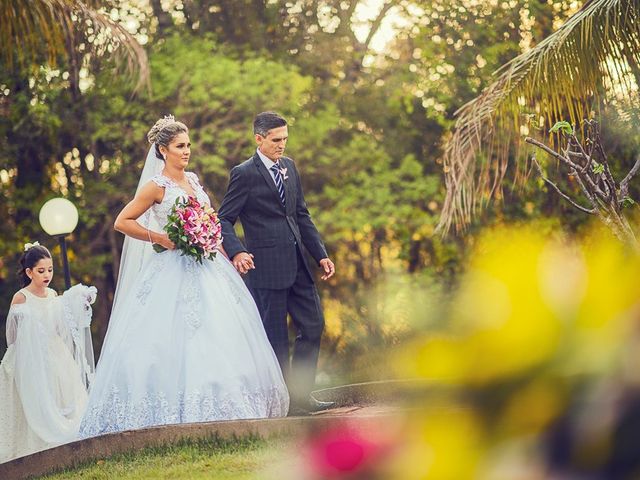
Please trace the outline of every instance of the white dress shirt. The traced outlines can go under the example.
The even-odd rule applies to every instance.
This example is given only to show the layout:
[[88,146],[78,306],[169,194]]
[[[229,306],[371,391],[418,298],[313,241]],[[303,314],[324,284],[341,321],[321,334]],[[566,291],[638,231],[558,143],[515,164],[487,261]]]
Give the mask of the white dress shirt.
[[277,187],[277,185],[275,175],[275,174],[271,169],[272,166],[277,164],[274,162],[262,153],[258,148],[256,151],[262,162],[269,172],[273,180]]

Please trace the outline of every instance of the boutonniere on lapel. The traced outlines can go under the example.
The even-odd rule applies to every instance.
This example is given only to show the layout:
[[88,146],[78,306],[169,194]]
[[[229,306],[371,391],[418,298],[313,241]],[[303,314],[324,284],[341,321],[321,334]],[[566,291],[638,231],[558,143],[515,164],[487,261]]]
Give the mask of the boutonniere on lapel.
[[280,172],[283,178],[283,180],[287,180],[289,177],[287,175],[287,168],[280,168]]

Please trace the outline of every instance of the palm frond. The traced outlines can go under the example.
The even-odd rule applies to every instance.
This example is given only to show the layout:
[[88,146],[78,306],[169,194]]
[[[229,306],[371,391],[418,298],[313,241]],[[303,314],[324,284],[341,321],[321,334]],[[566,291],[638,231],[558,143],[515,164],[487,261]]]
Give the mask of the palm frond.
[[76,35],[79,31],[86,52],[102,56],[107,55],[124,68],[126,74],[132,77],[137,77],[137,89],[148,84],[149,74],[146,52],[131,34],[119,24],[97,9],[97,3],[90,0],[0,0],[0,45],[0,62],[10,67],[17,62],[23,64],[36,64],[43,61],[54,65],[59,55],[70,56],[70,47],[77,47]]
[[[640,0],[589,0],[563,26],[532,49],[518,56],[497,71],[495,80],[477,97],[458,110],[453,134],[447,143],[443,160],[447,193],[438,229],[444,235],[453,225],[458,230],[464,229],[472,219],[501,189],[510,158],[518,148],[520,140],[520,128],[525,122],[523,105],[527,106],[547,125],[569,118],[573,123],[584,118],[593,99],[606,101],[613,93],[623,96],[629,101],[638,104],[638,80],[640,76]],[[517,163],[516,183],[527,176],[523,161]]]

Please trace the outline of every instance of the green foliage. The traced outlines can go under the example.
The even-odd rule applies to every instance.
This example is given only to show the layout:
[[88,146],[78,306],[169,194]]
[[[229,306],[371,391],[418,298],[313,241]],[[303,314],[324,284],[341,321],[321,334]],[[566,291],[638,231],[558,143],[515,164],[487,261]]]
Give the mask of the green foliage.
[[622,207],[625,208],[629,208],[635,205],[636,203],[631,197],[627,196],[625,196],[622,200]]
[[604,172],[604,164],[601,164],[597,162],[593,162],[592,171],[596,174],[603,174]]
[[[39,208],[49,197],[64,196],[75,202],[80,212],[79,226],[69,240],[72,280],[97,285],[99,293],[94,309],[93,331],[97,352],[105,333],[117,276],[122,237],[111,228],[116,215],[133,196],[148,146],[145,134],[157,118],[170,112],[189,126],[193,150],[190,170],[196,171],[216,208],[226,191],[229,170],[255,152],[251,123],[256,112],[275,109],[289,119],[288,152],[301,172],[307,203],[340,274],[320,287],[332,327],[325,336],[326,370],[337,375],[372,344],[383,347],[407,334],[383,321],[389,311],[371,299],[381,279],[413,277],[422,279],[418,289],[437,281],[449,286],[463,267],[464,251],[482,225],[543,217],[552,222],[560,215],[570,220],[571,228],[579,228],[581,220],[554,197],[537,188],[496,193],[504,201],[491,206],[490,215],[479,221],[467,238],[441,238],[433,233],[444,200],[442,150],[455,110],[483,90],[497,67],[521,51],[524,36],[530,32],[534,41],[545,36],[555,18],[564,15],[564,2],[520,1],[512,4],[445,0],[400,2],[394,12],[406,21],[381,55],[354,35],[356,2],[334,2],[318,16],[317,2],[251,2],[211,2],[154,2],[162,11],[127,2],[105,2],[112,18],[127,22],[146,43],[151,75],[150,90],[136,93],[101,58],[88,54],[82,63],[88,84],[76,89],[73,67],[62,57],[57,69],[0,68],[0,215],[0,313],[3,319],[17,284],[13,274],[24,242],[36,240],[53,248],[55,242],[43,235],[37,220]],[[633,150],[625,140],[638,135],[627,122],[609,132],[618,162],[610,162],[612,170],[628,166]],[[61,272],[60,251],[52,248],[57,271]],[[61,275],[56,276],[53,286],[62,290]]]
[[[253,139],[251,123],[256,112],[267,110],[278,110],[288,118],[295,120],[308,106],[312,84],[312,78],[300,74],[294,66],[250,54],[242,57],[208,37],[198,38],[183,34],[173,33],[154,46],[150,56],[153,94],[149,97],[149,109],[156,117],[163,113],[172,113],[189,126],[191,138],[194,144],[192,166],[202,177],[203,183],[208,186],[215,202],[219,203],[226,188],[229,169],[249,157],[253,148]],[[176,68],[177,59],[189,68]]]
[[[534,110],[549,124],[568,117],[573,123],[588,117],[604,103],[617,108],[619,102],[637,106],[636,86],[640,71],[637,59],[640,50],[638,12],[638,4],[617,0],[593,0],[586,2],[576,2],[568,6],[563,2],[557,2],[513,1],[508,4],[513,14],[520,16],[520,26],[515,18],[510,24],[513,30],[505,32],[505,39],[520,35],[520,54],[503,62],[492,82],[478,95],[466,103],[458,112],[453,135],[448,141],[444,161],[447,172],[448,192],[439,229],[446,231],[453,225],[463,227],[494,198],[494,193],[500,190],[510,165],[516,164],[515,185],[521,185],[529,176],[521,173],[528,168],[523,156],[512,157],[513,148],[518,152],[520,134],[526,127],[522,122],[522,114]],[[538,18],[530,16],[531,7],[537,11],[547,12],[540,22],[546,36],[533,43],[533,34],[537,29]],[[489,165],[480,164],[478,155],[481,150],[489,156]],[[556,31],[551,32],[562,20],[566,20]],[[553,13],[564,9],[570,15]],[[487,2],[479,2],[475,5],[485,6]],[[627,45],[623,50],[616,45]],[[504,8],[507,2],[498,5]]]
[[564,134],[569,135],[573,134],[573,128],[571,124],[569,122],[565,121],[559,121],[554,124],[549,131],[551,133],[555,133],[560,131],[560,132]]

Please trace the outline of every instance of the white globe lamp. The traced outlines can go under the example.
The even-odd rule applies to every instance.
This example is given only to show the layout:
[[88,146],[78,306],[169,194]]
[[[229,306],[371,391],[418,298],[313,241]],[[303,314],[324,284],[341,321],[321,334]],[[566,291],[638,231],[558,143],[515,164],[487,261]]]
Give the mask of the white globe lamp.
[[64,198],[53,198],[46,202],[41,208],[39,214],[39,220],[42,227],[45,232],[52,236],[58,237],[60,244],[62,253],[65,278],[65,284],[67,289],[71,287],[70,272],[65,237],[72,232],[76,228],[78,221],[78,211],[74,204],[70,201]]

